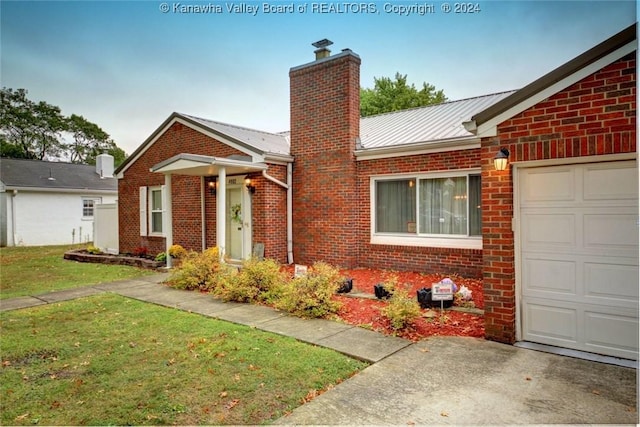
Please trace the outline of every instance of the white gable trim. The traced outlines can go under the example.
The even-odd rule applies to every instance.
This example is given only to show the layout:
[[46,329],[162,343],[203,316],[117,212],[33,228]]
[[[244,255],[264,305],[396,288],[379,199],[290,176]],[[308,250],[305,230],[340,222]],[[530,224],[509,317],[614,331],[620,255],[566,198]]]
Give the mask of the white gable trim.
[[574,84],[605,67],[631,53],[637,50],[637,39],[608,54],[544,89],[484,123],[477,127],[474,121],[464,123],[465,128],[469,131],[475,132],[478,137],[492,137],[497,135],[497,126],[504,122]]
[[147,141],[141,149],[136,154],[134,158],[130,160],[127,164],[116,176],[118,179],[122,179],[127,169],[133,164],[161,137],[168,131],[168,129],[176,123],[179,123],[207,136],[219,141],[252,157],[253,162],[264,162],[264,154],[250,150],[245,146],[239,144],[221,135],[211,132],[185,120],[177,116],[171,119],[166,125],[158,129],[154,134],[153,138]]

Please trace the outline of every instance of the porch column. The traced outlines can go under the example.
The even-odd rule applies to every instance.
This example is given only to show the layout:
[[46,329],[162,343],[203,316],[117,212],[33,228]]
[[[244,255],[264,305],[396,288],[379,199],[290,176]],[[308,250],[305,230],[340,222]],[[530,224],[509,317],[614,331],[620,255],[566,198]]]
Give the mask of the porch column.
[[165,229],[165,234],[166,248],[165,252],[166,256],[166,264],[167,268],[172,268],[172,261],[169,255],[169,250],[173,243],[172,216],[172,201],[171,178],[171,174],[165,174],[165,193],[163,197],[165,205],[165,211],[163,228]]
[[216,203],[216,234],[217,240],[216,244],[219,249],[220,260],[224,260],[226,240],[226,167],[220,167],[218,171],[218,184]]

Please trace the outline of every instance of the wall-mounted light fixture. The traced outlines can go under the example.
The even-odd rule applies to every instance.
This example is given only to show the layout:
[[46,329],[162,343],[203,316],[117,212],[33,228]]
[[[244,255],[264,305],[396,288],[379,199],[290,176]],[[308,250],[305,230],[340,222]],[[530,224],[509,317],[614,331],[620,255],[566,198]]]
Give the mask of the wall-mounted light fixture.
[[503,147],[499,151],[494,158],[494,164],[495,170],[502,171],[506,169],[508,164],[509,150]]
[[248,191],[252,194],[254,194],[256,190],[256,188],[251,179],[250,178],[246,178],[244,181],[246,187]]
[[207,186],[211,195],[215,196],[216,195],[217,185],[217,177],[213,176],[208,176],[210,177],[205,177],[205,180],[207,184]]

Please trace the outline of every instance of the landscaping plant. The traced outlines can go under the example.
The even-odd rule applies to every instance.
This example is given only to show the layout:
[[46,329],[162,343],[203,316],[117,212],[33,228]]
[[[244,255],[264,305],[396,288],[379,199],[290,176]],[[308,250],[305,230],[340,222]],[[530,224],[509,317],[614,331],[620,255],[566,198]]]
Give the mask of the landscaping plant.
[[384,288],[389,291],[391,295],[386,306],[382,308],[381,312],[390,322],[393,329],[398,330],[403,329],[412,324],[421,314],[420,306],[414,297],[409,295],[408,290],[398,286],[398,276],[392,275],[385,281]]
[[208,291],[215,291],[228,277],[237,272],[234,268],[225,263],[220,262],[219,251],[217,247],[207,249],[201,253],[190,251],[183,257],[180,265],[172,270],[170,276],[167,281],[168,284],[178,289]]
[[324,262],[315,262],[306,274],[295,278],[284,285],[281,294],[275,303],[276,308],[283,310],[300,317],[321,318],[338,312],[342,304],[333,297],[344,280],[338,269]]
[[238,274],[229,274],[214,291],[215,295],[226,301],[249,302],[264,302],[269,303],[275,301],[278,297],[283,286],[287,279],[285,275],[282,271],[281,266],[277,261],[269,259],[261,260],[254,257],[244,261]]

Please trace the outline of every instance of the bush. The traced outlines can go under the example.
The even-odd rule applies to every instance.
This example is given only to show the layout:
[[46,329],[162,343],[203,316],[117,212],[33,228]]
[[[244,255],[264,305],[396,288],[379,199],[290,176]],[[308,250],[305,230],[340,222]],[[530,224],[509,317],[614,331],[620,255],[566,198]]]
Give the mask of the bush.
[[334,295],[344,280],[337,269],[323,262],[315,262],[307,274],[296,278],[283,285],[278,298],[275,302],[275,307],[301,317],[309,317],[314,318],[325,317],[331,314],[337,313],[341,306],[340,302],[334,299]]
[[167,282],[169,285],[178,289],[212,291],[225,282],[235,272],[234,268],[225,264],[220,262],[219,252],[217,247],[210,248],[201,253],[193,251],[186,252],[183,258],[180,266],[173,269]]
[[187,252],[181,245],[175,244],[169,248],[168,254],[173,258],[180,259],[184,258],[187,254]]
[[254,257],[244,261],[238,274],[229,278],[225,281],[223,286],[218,287],[214,293],[225,301],[250,302],[271,302],[275,299],[286,280],[285,274],[281,271],[281,266],[277,261],[268,259],[261,261]]
[[142,246],[134,249],[134,250],[132,253],[133,256],[138,257],[147,257],[148,253],[148,248],[144,246]]
[[420,307],[417,301],[409,295],[408,290],[397,287],[397,276],[392,276],[385,283],[385,289],[389,290],[392,294],[386,307],[382,308],[381,313],[390,320],[392,328],[396,330],[402,329],[410,325],[420,316],[421,312]]
[[92,245],[89,245],[86,249],[87,252],[91,254],[101,254],[102,252],[100,249]]
[[166,257],[167,257],[165,252],[161,252],[157,254],[155,258],[155,261],[164,262],[166,262]]

